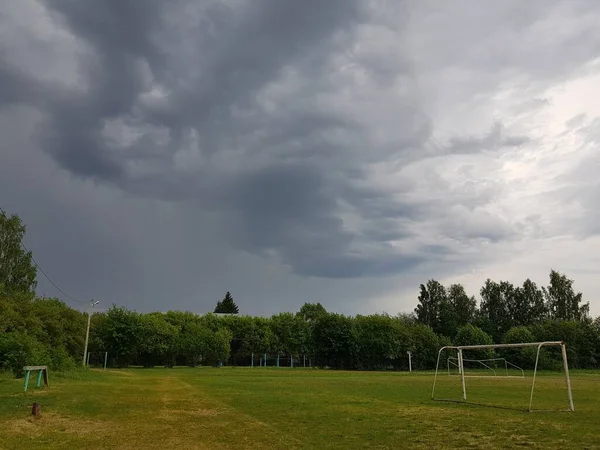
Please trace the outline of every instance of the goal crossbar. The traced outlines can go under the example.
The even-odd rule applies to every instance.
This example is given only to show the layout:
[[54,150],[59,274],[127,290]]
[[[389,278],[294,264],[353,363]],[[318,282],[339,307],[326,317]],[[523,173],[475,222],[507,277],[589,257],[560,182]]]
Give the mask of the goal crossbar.
[[523,343],[497,344],[474,345],[458,346],[446,346],[441,349],[475,350],[482,349],[508,348],[523,347],[529,347],[552,346],[560,346],[564,345],[564,341],[543,341],[545,342]]
[[446,400],[444,399],[435,398],[435,388],[438,374],[441,355],[444,350],[456,350],[458,353],[458,366],[461,377],[462,385],[462,394],[463,402],[467,402],[467,395],[464,368],[463,350],[477,350],[503,348],[512,348],[533,347],[537,348],[535,363],[532,381],[528,412],[535,411],[532,409],[533,401],[533,397],[538,366],[540,353],[542,347],[556,346],[561,347],[562,358],[569,403],[569,410],[574,412],[574,407],[567,359],[566,346],[564,341],[542,341],[544,342],[501,344],[472,345],[460,346],[444,346],[439,349],[431,396],[432,400]]

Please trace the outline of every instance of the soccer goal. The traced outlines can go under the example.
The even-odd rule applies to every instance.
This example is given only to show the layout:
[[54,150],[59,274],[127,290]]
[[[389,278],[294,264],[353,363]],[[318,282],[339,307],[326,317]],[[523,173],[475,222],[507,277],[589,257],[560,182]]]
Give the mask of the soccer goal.
[[[431,396],[432,400],[447,401],[466,403],[478,403],[471,401],[467,402],[467,378],[476,378],[469,382],[470,391],[476,399],[489,394],[492,398],[495,390],[497,396],[529,396],[529,405],[526,411],[556,410],[556,408],[533,409],[534,392],[560,400],[557,379],[551,372],[541,377],[539,372],[541,355],[545,365],[552,357],[553,367],[558,369],[565,382],[568,400],[568,411],[574,411],[574,409],[565,343],[561,341],[547,341],[545,342],[483,345],[459,346],[445,346],[439,349]],[[457,387],[457,381],[442,382],[438,377],[442,363],[441,373],[444,373],[442,355],[448,356],[445,359],[448,375],[456,377],[447,380],[461,379]],[[525,371],[517,362],[525,359],[530,358],[531,364],[528,376]],[[436,397],[436,386],[445,393],[451,392],[449,398]],[[498,394],[502,389],[501,385],[504,385],[504,394]],[[551,349],[559,351],[549,355]],[[509,381],[495,382],[501,379],[506,379]],[[460,398],[454,397],[460,391]],[[512,355],[517,361],[511,361]]]
[[88,352],[87,356],[86,365],[89,367],[93,367],[106,369],[108,360],[108,352]]

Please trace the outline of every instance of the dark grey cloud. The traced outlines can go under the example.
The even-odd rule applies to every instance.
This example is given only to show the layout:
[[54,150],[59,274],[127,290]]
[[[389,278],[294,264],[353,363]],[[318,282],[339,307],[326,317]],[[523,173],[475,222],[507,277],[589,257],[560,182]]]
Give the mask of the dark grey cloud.
[[[533,135],[515,125],[512,117],[495,116],[471,131],[469,124],[439,140],[429,110],[456,94],[449,116],[469,108],[458,97],[485,101],[508,77],[521,72],[520,83],[538,79],[542,85],[569,75],[595,53],[598,41],[590,31],[594,5],[584,1],[572,2],[571,15],[583,23],[548,42],[546,28],[568,7],[568,1],[493,3],[461,1],[453,5],[438,2],[337,0],[324,1],[242,0],[175,0],[171,2],[120,0],[25,0],[1,6],[0,29],[0,115],[6,131],[23,119],[28,126],[10,133],[29,137],[1,147],[11,160],[0,173],[26,171],[30,180],[38,177],[27,161],[49,179],[36,184],[74,229],[55,241],[73,254],[57,273],[63,280],[76,273],[78,291],[90,286],[107,296],[127,297],[127,277],[138,286],[148,279],[170,281],[150,283],[134,295],[164,299],[176,284],[176,295],[192,303],[199,295],[189,281],[198,279],[210,301],[222,291],[239,287],[251,290],[256,311],[261,309],[266,279],[275,291],[286,292],[286,286],[344,296],[338,280],[358,294],[393,288],[382,281],[417,273],[429,277],[481,263],[480,246],[514,242],[522,237],[522,230],[496,206],[513,189],[500,179],[501,160],[537,144]],[[514,105],[519,114],[549,106],[539,86]],[[85,272],[77,244],[68,245],[69,236],[94,243],[99,256]],[[36,223],[45,215],[35,212],[35,198],[20,186],[26,216]],[[96,280],[112,256],[120,261],[102,275],[119,283],[110,289]],[[5,192],[24,183],[17,177],[4,178]],[[94,225],[105,214],[111,217],[105,228]],[[56,199],[66,196],[74,201],[71,209]],[[67,226],[56,219],[49,226],[56,229]],[[30,149],[21,156],[14,149],[20,145]],[[65,194],[68,186],[81,192]]]
[[[49,86],[43,102],[23,96],[22,100],[37,105],[49,116],[39,142],[60,165],[76,176],[95,178],[139,194],[160,198],[192,200],[202,207],[226,213],[225,225],[239,248],[258,254],[275,253],[299,274],[322,276],[355,276],[392,273],[417,263],[418,257],[393,252],[377,225],[379,219],[387,237],[409,236],[405,229],[395,231],[390,219],[402,219],[409,212],[409,205],[395,205],[384,192],[366,202],[354,182],[363,176],[363,165],[392,158],[417,147],[428,136],[410,123],[392,141],[380,146],[371,139],[360,119],[320,104],[319,96],[337,87],[327,79],[332,53],[345,51],[359,24],[368,21],[369,11],[358,1],[302,2],[261,1],[236,4],[178,1],[167,9],[162,2],[148,2],[140,12],[137,1],[108,1],[97,7],[85,2],[48,1],[58,20],[89,48],[78,65],[88,89],[52,93]],[[299,96],[291,105],[274,97],[275,112],[267,111],[257,98],[272,83],[277,83],[286,67],[303,76]],[[199,153],[206,160],[192,173],[183,173],[171,163],[175,154],[191,142],[185,138],[195,134]],[[358,215],[376,214],[367,233],[346,229],[340,216],[339,198],[358,209]],[[400,66],[372,64],[373,56],[365,55],[369,70],[384,75],[389,81],[409,70],[405,65]],[[165,93],[163,108],[155,108],[139,99],[158,85]],[[416,104],[402,109],[408,121],[417,111]],[[179,18],[187,32],[183,37],[174,25]],[[158,144],[151,134],[163,133],[165,141]],[[185,23],[191,11],[195,11],[198,21]],[[130,143],[122,134],[128,132],[139,136]],[[185,48],[177,52],[178,43]],[[233,110],[243,111],[236,117]]]

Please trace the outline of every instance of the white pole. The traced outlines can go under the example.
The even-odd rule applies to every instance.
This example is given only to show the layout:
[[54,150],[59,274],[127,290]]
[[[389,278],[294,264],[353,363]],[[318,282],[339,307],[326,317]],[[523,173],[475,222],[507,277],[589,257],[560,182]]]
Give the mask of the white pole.
[[563,363],[564,370],[565,372],[566,382],[568,393],[569,402],[570,410],[574,412],[574,407],[571,388],[570,378],[568,366],[566,348],[565,344],[562,344],[561,347],[562,351]]
[[539,343],[537,350],[536,358],[533,375],[531,392],[530,397],[529,412],[533,411],[532,410],[532,406],[533,396],[538,364],[539,360],[539,356],[541,348],[543,345],[543,343]]
[[438,353],[437,364],[436,362],[436,367],[432,389],[431,399],[434,400],[434,395],[436,383],[438,372],[440,358],[443,350],[444,350],[449,347],[441,347]]
[[411,352],[409,351],[407,351],[409,363],[409,372],[412,372],[412,367],[411,356]]
[[459,348],[459,364],[461,375],[462,380],[463,398],[466,402],[467,397],[466,396],[466,388],[464,372],[463,361],[463,355],[462,350],[463,349]]
[[83,365],[85,368],[86,364],[86,359],[88,344],[89,337],[89,333],[91,318],[91,311],[88,311],[87,331],[86,332],[85,344],[83,358]]
[[87,352],[89,337],[89,333],[91,320],[91,316],[92,312],[91,310],[95,305],[99,303],[99,301],[94,301],[93,298],[90,303],[91,307],[88,311],[88,315],[87,328],[85,342],[83,357],[83,367],[87,366],[86,365]]

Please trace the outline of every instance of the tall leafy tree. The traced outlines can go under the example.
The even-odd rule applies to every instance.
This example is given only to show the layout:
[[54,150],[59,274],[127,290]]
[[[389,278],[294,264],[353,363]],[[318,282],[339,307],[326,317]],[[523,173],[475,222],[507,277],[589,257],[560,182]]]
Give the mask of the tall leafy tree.
[[508,304],[511,320],[511,326],[520,326],[529,325],[545,319],[547,315],[546,305],[544,301],[544,295],[542,290],[538,288],[536,284],[529,279],[526,279],[522,286],[509,289]]
[[32,259],[32,253],[26,251],[22,248],[21,244],[26,232],[25,226],[17,215],[8,216],[5,212],[1,211],[0,214],[0,284],[9,292],[15,292],[28,293],[33,295],[36,287],[36,279],[37,271]]
[[440,315],[444,305],[447,300],[447,293],[445,287],[440,283],[437,280],[431,279],[425,285],[421,284],[418,299],[418,304],[415,309],[415,313],[418,321],[431,327],[437,332],[440,332]]
[[304,354],[308,351],[308,341],[309,323],[300,316],[292,313],[281,313],[271,317],[269,321],[271,328],[273,337],[272,346],[274,351],[298,357]]
[[141,326],[141,314],[124,308],[113,305],[103,316],[103,320],[98,322],[98,327],[93,330],[96,337],[103,343],[102,349],[108,352],[110,356],[119,367],[126,367],[134,362],[140,351],[140,339],[142,339]]
[[481,298],[480,309],[480,325],[487,333],[491,334],[495,342],[499,342],[502,336],[511,326],[511,314],[509,305],[512,294],[513,296],[514,286],[507,282],[498,283],[489,279],[488,278],[480,291]]
[[163,314],[159,313],[151,313],[138,316],[139,320],[137,333],[138,337],[138,353],[139,362],[146,367],[150,367],[163,364],[169,366],[173,366],[175,362],[175,356],[177,348],[179,329],[167,321]]
[[477,303],[474,296],[468,296],[464,288],[461,284],[452,284],[448,290],[448,300],[452,306],[454,319],[458,327],[470,323],[474,320],[477,306]]
[[321,303],[307,303],[302,306],[297,314],[297,316],[301,317],[305,320],[310,322],[315,320],[327,314],[326,310]]
[[315,324],[313,330],[313,338],[318,364],[342,369],[351,367],[351,359],[354,341],[352,329],[354,322],[352,318],[339,314],[326,314],[318,319]]
[[582,320],[588,316],[589,308],[589,302],[581,306],[582,298],[582,293],[576,293],[573,287],[573,281],[565,275],[551,269],[550,276],[550,283],[548,287],[543,289],[544,294],[550,317],[554,319],[565,320]]
[[407,324],[399,319],[382,314],[380,315],[359,316],[354,317],[353,336],[354,343],[352,347],[354,364],[357,368],[370,370],[385,369],[389,367],[397,367],[399,362],[405,363],[406,353],[410,348],[411,342]]
[[432,304],[431,298],[429,292],[427,288],[424,284],[420,284],[419,289],[418,303],[414,311],[416,315],[418,321],[429,326],[433,328],[437,321],[437,315],[438,311]]
[[228,290],[223,300],[219,301],[216,306],[214,312],[215,313],[238,314],[239,312],[238,306],[236,305],[230,292]]

